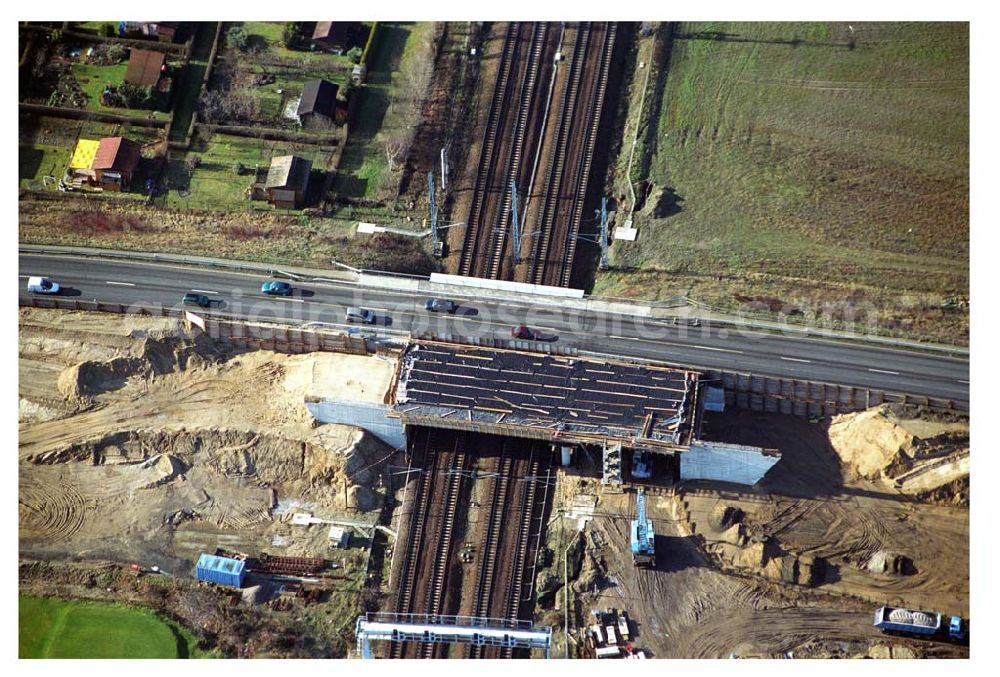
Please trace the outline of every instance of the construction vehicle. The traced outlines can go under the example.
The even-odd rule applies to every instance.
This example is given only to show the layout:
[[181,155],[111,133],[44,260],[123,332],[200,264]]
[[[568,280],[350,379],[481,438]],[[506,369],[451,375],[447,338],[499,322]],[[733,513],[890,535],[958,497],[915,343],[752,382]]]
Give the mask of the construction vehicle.
[[646,516],[646,503],[644,491],[640,488],[637,495],[637,518],[631,521],[630,528],[631,548],[634,565],[638,567],[655,568],[655,536],[652,521]]
[[652,472],[651,461],[649,452],[635,450],[633,454],[632,463],[632,477],[639,479],[648,479],[652,477]]
[[929,639],[942,639],[956,643],[966,643],[968,639],[968,623],[959,616],[951,616],[947,628],[942,626],[942,614],[938,612],[930,612],[883,606],[875,611],[873,626],[885,633],[906,635]]

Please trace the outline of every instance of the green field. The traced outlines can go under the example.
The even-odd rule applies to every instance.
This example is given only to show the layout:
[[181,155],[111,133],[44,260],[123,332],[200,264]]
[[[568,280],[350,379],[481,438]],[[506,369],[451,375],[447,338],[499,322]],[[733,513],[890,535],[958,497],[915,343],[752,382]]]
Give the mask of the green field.
[[[254,166],[269,167],[272,157],[293,154],[312,161],[314,170],[328,171],[330,165],[331,153],[323,150],[320,146],[259,139],[216,133],[198,137],[189,152],[172,154],[166,173],[169,191],[166,196],[165,206],[192,209],[227,210],[272,209],[264,202],[251,203],[246,197],[246,191],[252,181]],[[188,184],[186,161],[193,156],[200,157],[200,164],[190,175]],[[238,176],[234,171],[234,164],[241,162],[246,170]],[[189,191],[188,197],[180,197],[177,188],[185,185]]]
[[19,658],[168,658],[189,657],[194,651],[195,642],[189,632],[145,609],[93,602],[19,596]]
[[378,27],[368,64],[368,74],[365,86],[358,91],[359,98],[335,184],[334,189],[338,194],[359,198],[376,198],[379,193],[379,185],[387,167],[384,151],[380,146],[380,133],[400,127],[417,124],[419,113],[412,104],[402,103],[392,104],[398,95],[406,62],[413,58],[415,51],[433,35],[434,24],[429,22],[412,23],[394,22],[381,22]]
[[[649,180],[648,198],[634,216],[640,233],[637,242],[613,244],[611,272],[598,274],[594,293],[663,298],[681,294],[732,309],[750,300],[822,313],[825,303],[874,308],[882,330],[952,342],[967,342],[968,314],[940,310],[944,299],[968,297],[968,147],[969,57],[967,24],[889,23],[684,23],[676,27],[661,104],[657,110],[656,83],[664,68],[656,62],[646,93],[647,115],[655,115],[648,134],[640,134],[631,176],[642,195],[640,181]],[[614,191],[625,214],[630,204],[623,170],[632,139],[628,127]]]
[[154,129],[93,121],[77,121],[54,117],[24,115],[19,118],[19,156],[18,177],[20,187],[40,190],[45,189],[56,190],[56,184],[50,181],[47,187],[43,185],[43,176],[53,176],[57,180],[63,177],[79,138],[98,140],[105,136],[119,135],[145,143],[158,141],[162,132]]

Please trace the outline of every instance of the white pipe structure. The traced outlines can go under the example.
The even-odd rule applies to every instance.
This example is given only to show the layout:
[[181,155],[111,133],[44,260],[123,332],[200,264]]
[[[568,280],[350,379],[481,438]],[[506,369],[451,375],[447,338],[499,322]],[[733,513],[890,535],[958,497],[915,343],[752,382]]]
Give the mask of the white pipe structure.
[[374,640],[391,641],[413,641],[439,643],[450,643],[543,650],[546,658],[550,658],[551,636],[551,627],[536,628],[525,622],[515,622],[492,619],[454,616],[431,616],[420,614],[383,614],[376,613],[358,617],[356,624],[357,651],[363,659],[372,659],[370,643]]

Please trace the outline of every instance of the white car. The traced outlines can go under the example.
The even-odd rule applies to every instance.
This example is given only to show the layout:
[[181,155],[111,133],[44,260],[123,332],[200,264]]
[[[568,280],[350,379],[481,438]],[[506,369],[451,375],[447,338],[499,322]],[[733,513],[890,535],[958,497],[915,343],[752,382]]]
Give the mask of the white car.
[[44,277],[29,277],[27,284],[27,290],[32,293],[49,294],[57,294],[60,290],[59,284]]

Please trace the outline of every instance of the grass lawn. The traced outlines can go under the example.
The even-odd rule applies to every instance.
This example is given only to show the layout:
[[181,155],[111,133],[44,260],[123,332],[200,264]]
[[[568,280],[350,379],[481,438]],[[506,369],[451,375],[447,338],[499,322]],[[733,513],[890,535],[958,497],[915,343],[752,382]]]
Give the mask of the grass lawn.
[[19,186],[23,188],[43,189],[43,176],[53,176],[57,181],[62,178],[72,155],[72,146],[66,146],[34,145],[36,146],[19,146],[19,165],[18,170]]
[[107,66],[93,64],[77,63],[72,66],[74,76],[82,89],[88,94],[87,109],[102,112],[135,117],[165,120],[171,116],[169,112],[140,109],[133,109],[110,107],[101,104],[101,93],[107,84],[118,85],[123,82],[128,65],[128,60],[121,63]]
[[[227,210],[272,209],[265,203],[248,201],[245,190],[251,185],[254,166],[269,167],[273,156],[295,154],[312,161],[314,170],[328,170],[330,154],[315,145],[305,145],[220,134],[214,134],[192,145],[193,150],[185,153],[173,153],[167,171],[169,190],[166,199],[166,206],[194,209]],[[190,185],[186,180],[186,163],[188,158],[195,155],[200,158],[200,165],[191,173]],[[187,197],[180,197],[175,187],[187,185],[191,194]],[[238,175],[232,170],[238,161],[246,168],[243,174]]]
[[[968,296],[968,29],[966,24],[888,23],[716,23],[683,23],[676,28],[664,93],[652,135],[640,135],[631,181],[649,180],[649,200],[635,213],[638,241],[612,245],[612,271],[597,274],[593,293],[664,298],[679,294],[733,308],[750,299],[769,299],[815,309],[824,303],[863,302],[883,308],[887,330],[960,342],[967,341],[968,313],[943,313],[937,308],[945,298]],[[630,202],[619,177],[617,191],[621,211],[627,213]],[[655,71],[647,91],[647,107],[656,81]],[[631,126],[622,153],[631,147]],[[642,175],[644,153],[649,173]]]
[[415,124],[420,113],[407,104],[390,106],[399,83],[401,65],[433,30],[435,26],[429,22],[411,23],[385,22],[380,24],[372,47],[366,84],[358,93],[360,97],[333,190],[345,196],[370,199],[377,196],[379,189],[378,183],[386,165],[385,154],[376,138],[381,130]]
[[[19,118],[19,160],[18,171],[19,187],[43,190],[43,176],[54,176],[57,180],[62,178],[79,138],[96,139],[116,134],[145,143],[157,141],[159,132],[153,129],[92,121],[78,121],[52,117],[27,115]],[[50,182],[48,189],[56,190],[56,186]]]
[[[353,62],[345,56],[339,56],[321,51],[291,50],[284,47],[283,40],[284,22],[243,22],[243,26],[247,33],[253,39],[255,35],[263,42],[266,50],[275,57],[283,59],[297,59],[304,63],[316,61],[320,64],[327,64],[327,67],[347,69],[349,71],[353,66]],[[366,30],[370,29],[370,23],[363,23]],[[359,47],[364,48],[363,40]]]
[[19,596],[19,658],[169,658],[188,657],[194,652],[195,642],[189,632],[145,609],[92,602]]

